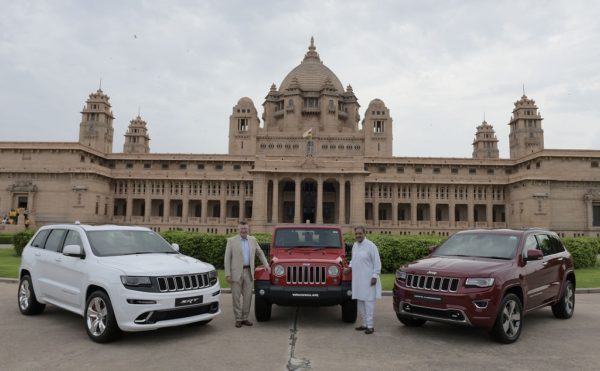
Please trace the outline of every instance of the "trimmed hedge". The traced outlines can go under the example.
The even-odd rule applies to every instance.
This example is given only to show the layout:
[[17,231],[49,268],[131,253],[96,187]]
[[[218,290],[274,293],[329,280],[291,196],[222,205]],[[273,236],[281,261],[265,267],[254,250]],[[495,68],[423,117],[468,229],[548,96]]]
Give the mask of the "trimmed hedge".
[[[381,259],[383,273],[393,273],[402,265],[428,255],[430,246],[441,244],[447,238],[432,235],[418,236],[406,235],[384,235],[370,234],[366,237],[378,246]],[[181,231],[165,231],[160,234],[169,242],[178,244],[182,253],[194,257],[211,264],[219,269],[223,268],[224,255],[226,244],[226,239],[233,235],[222,235]],[[596,263],[596,257],[600,250],[600,239],[588,237],[579,237],[575,238],[564,238],[563,241],[567,249],[573,257],[575,268],[593,267]],[[271,243],[271,233],[258,233],[253,235],[260,244]],[[344,237],[346,244],[353,244],[355,241],[353,233],[345,233]],[[23,247],[34,233],[26,231],[21,233],[31,233],[24,242]],[[351,251],[348,251],[348,259],[351,259]]]
[[31,230],[25,230],[15,233],[12,237],[12,243],[14,247],[15,252],[17,256],[21,256],[24,248],[35,233],[35,231]]
[[600,252],[600,239],[589,237],[567,237],[562,239],[565,246],[572,255],[575,269],[581,268],[594,267],[596,264],[597,256]]
[[[429,247],[435,245],[441,244],[447,238],[430,235],[420,236],[386,235],[368,234],[367,239],[371,240],[378,248],[382,265],[382,273],[393,273],[401,266],[407,263],[421,258],[429,254]],[[345,234],[344,236],[346,243],[354,243],[356,238],[351,234]]]
[[[367,237],[378,246],[382,262],[382,271],[386,273],[394,272],[403,264],[425,256],[429,253],[428,246],[439,245],[445,238],[433,236],[402,236],[380,235],[371,235]],[[170,243],[176,243],[180,246],[180,250],[183,254],[192,256],[213,265],[222,270],[227,237],[231,236],[182,231],[166,231],[159,234]],[[267,233],[252,234],[260,244],[271,242],[271,234]],[[354,243],[354,237],[348,233],[345,237],[347,243]]]

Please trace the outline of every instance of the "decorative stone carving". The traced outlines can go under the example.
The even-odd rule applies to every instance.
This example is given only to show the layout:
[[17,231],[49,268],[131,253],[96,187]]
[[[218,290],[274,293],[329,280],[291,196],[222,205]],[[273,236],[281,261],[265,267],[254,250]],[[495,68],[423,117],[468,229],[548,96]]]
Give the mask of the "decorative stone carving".
[[17,193],[22,193],[37,192],[37,186],[32,183],[34,182],[25,180],[26,181],[18,181],[16,182],[12,185],[6,189],[10,192]]
[[588,190],[586,194],[584,195],[584,199],[586,202],[593,201],[600,201],[600,190],[596,189],[592,189],[594,190]]

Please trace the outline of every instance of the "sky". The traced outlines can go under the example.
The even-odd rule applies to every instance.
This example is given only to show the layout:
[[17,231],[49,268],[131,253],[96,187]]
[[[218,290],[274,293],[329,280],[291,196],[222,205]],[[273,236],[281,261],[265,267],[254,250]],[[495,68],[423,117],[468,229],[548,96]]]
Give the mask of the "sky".
[[264,99],[272,83],[279,86],[287,74],[302,61],[312,35],[323,63],[337,75],[344,86],[351,84],[361,106],[361,118],[371,99],[383,99],[393,119],[394,157],[471,157],[475,129],[484,119],[496,129],[501,158],[508,158],[508,124],[515,102],[524,94],[535,100],[542,115],[546,149],[600,149],[600,2],[594,1],[286,1],[63,1],[0,0],[0,141],[77,141],[82,108],[89,94],[97,90],[101,81],[103,91],[109,96],[114,116],[114,152],[122,152],[125,130],[139,112],[149,126],[151,153],[227,153],[229,116],[240,97],[251,97],[261,116]]

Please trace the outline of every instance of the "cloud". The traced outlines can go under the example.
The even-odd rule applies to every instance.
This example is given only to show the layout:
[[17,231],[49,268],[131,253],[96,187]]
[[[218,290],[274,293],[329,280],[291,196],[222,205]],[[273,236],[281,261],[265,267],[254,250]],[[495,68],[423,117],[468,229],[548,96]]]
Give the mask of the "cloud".
[[80,111],[89,93],[96,90],[101,77],[104,91],[110,96],[115,118],[115,152],[122,150],[124,132],[140,106],[142,116],[148,123],[152,152],[219,153],[227,152],[229,115],[233,106],[241,96],[250,96],[259,110],[272,82],[278,84],[303,58],[310,36],[315,36],[317,48],[324,63],[336,73],[344,85],[352,85],[362,107],[361,116],[371,99],[381,98],[390,109],[394,122],[394,152],[396,156],[470,157],[475,129],[485,115],[500,140],[501,157],[508,157],[508,123],[515,101],[520,97],[523,82],[528,96],[536,100],[544,119],[546,148],[599,148],[600,106],[600,72],[596,67],[600,56],[600,6],[594,3],[538,2],[395,2],[325,1],[317,7],[310,1],[249,3],[241,1],[103,2],[8,2],[0,18],[0,111],[1,140],[77,141]]

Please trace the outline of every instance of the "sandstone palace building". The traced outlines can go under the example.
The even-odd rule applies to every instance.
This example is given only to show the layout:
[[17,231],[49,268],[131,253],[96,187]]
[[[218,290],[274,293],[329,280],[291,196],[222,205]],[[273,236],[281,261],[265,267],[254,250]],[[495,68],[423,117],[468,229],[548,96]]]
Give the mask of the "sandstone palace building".
[[233,108],[229,120],[229,154],[171,154],[151,153],[149,144],[151,127],[139,115],[129,123],[122,152],[113,153],[113,117],[109,98],[101,89],[89,95],[81,114],[78,142],[0,142],[0,214],[19,213],[12,225],[0,225],[0,229],[21,228],[26,221],[32,226],[61,222],[104,223],[144,225],[159,231],[173,229],[218,233],[233,232],[240,218],[249,220],[254,231],[270,231],[274,225],[282,223],[334,223],[349,231],[353,224],[365,224],[374,233],[448,235],[455,231],[470,228],[550,228],[565,236],[600,234],[600,150],[546,149],[544,145],[543,119],[534,100],[524,95],[515,102],[509,125],[510,158],[500,159],[494,128],[485,121],[475,129],[472,158],[394,157],[392,129],[395,124],[384,102],[374,98],[365,108],[363,117],[359,116],[359,101],[351,86],[344,87],[336,75],[324,65],[312,41],[303,61],[284,78],[279,87],[272,85],[265,98],[261,115],[250,98],[241,98]]

